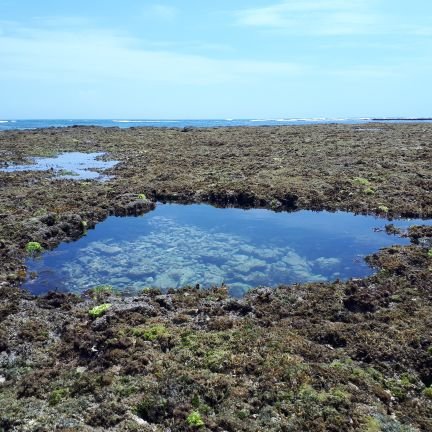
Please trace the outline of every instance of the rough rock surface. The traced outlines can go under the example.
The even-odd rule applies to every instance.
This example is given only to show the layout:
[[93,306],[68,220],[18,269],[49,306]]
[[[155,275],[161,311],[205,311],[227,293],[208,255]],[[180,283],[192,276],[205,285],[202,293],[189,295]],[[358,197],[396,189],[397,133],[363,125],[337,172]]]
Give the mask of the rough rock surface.
[[[27,273],[23,264],[26,242],[39,241],[45,249],[75,239],[110,214],[138,214],[151,210],[154,200],[209,201],[217,205],[264,206],[279,209],[341,209],[367,213],[432,217],[431,158],[432,126],[427,124],[391,125],[376,124],[364,126],[337,125],[269,128],[173,129],[133,128],[125,130],[83,127],[0,133],[0,156],[3,162],[24,162],[30,155],[40,156],[69,150],[104,151],[121,162],[112,172],[116,177],[107,182],[56,180],[50,172],[0,173],[0,430],[10,431],[168,431],[208,430],[215,431],[432,431],[432,291],[431,228],[415,227],[408,232],[414,242],[409,246],[387,248],[367,258],[377,270],[376,275],[366,279],[256,289],[241,300],[228,298],[225,286],[206,291],[192,288],[162,294],[151,290],[133,298],[122,298],[107,290],[92,291],[81,297],[56,292],[35,298],[17,288]],[[99,317],[89,313],[96,305],[109,304]],[[194,426],[198,414],[205,426]]]

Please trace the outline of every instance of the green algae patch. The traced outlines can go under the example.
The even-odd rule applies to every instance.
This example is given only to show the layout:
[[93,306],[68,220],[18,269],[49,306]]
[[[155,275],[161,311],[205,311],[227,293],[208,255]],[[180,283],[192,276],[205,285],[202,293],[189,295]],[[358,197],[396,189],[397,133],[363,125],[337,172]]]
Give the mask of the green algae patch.
[[[373,195],[377,192],[376,191],[372,186],[371,182],[367,179],[362,177],[354,177],[351,182],[353,186],[360,190],[363,194],[368,195]],[[381,212],[388,213],[384,210],[387,208],[387,212],[388,211],[387,207],[383,206],[379,206],[378,208]]]
[[432,386],[428,387],[423,390],[423,395],[429,399],[431,399],[432,401]]
[[164,325],[158,325],[154,325],[149,327],[136,327],[131,329],[131,334],[136,337],[139,337],[145,340],[149,341],[153,341],[167,337],[169,333],[167,329]]
[[27,253],[30,255],[35,255],[41,253],[43,250],[43,248],[40,243],[35,241],[32,241],[27,243],[25,248]]
[[49,401],[49,405],[53,406],[57,405],[61,402],[67,397],[68,397],[69,393],[68,389],[64,388],[61,388],[54,390],[50,393],[48,403]]
[[189,414],[186,420],[188,425],[195,428],[199,428],[204,426],[205,424],[199,412],[197,411],[193,411],[193,412]]
[[112,305],[108,303],[104,303],[106,304],[103,304],[96,306],[89,310],[89,314],[92,318],[96,318],[100,317],[106,313],[106,312]]
[[357,186],[370,186],[371,183],[370,182],[368,179],[361,177],[355,177],[352,181],[353,184]]

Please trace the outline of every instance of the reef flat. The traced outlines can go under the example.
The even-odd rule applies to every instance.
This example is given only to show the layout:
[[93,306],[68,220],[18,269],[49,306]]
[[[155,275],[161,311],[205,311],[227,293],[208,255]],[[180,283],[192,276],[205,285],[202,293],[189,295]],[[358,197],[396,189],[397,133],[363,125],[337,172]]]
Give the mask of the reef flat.
[[216,431],[427,431],[432,429],[432,290],[432,232],[428,226],[409,229],[412,245],[386,248],[367,258],[378,273],[365,279],[255,289],[241,300],[228,297],[225,285],[209,290],[188,288],[163,294],[150,290],[133,297],[123,298],[110,288],[100,288],[80,297],[71,294],[51,293],[37,298],[18,289],[26,274],[24,264],[29,242],[38,242],[45,250],[78,238],[109,215],[137,215],[153,209],[155,201],[184,202],[208,202],[219,206],[264,207],[276,210],[340,210],[391,217],[432,217],[432,124],[368,124],[241,128],[185,129],[72,127],[0,132],[0,160],[3,167],[30,162],[30,157],[54,156],[64,152],[104,152],[103,159],[120,161],[105,173],[113,176],[106,182],[59,180],[52,171],[0,172],[0,430],[167,431],[207,430]]

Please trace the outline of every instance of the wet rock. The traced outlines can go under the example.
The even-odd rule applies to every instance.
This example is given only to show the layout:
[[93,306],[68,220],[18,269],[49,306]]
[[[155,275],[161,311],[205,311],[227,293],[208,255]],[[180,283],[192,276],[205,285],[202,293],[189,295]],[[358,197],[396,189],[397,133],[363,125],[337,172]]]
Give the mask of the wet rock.
[[47,294],[43,296],[37,298],[38,305],[42,308],[51,309],[62,308],[68,310],[75,304],[79,303],[81,301],[80,298],[71,294],[64,293],[51,291]]
[[54,213],[50,213],[40,218],[40,221],[44,224],[48,226],[53,226],[56,222],[56,216]]
[[61,217],[58,226],[62,231],[64,231],[67,236],[74,239],[80,237],[83,233],[83,221],[81,216],[77,214],[66,214]]
[[352,296],[348,298],[343,301],[345,308],[349,310],[350,312],[361,313],[373,312],[375,310],[375,306],[370,301],[370,299],[366,298],[360,298],[356,296]]
[[240,314],[241,315],[246,315],[250,313],[254,310],[252,306],[246,302],[233,299],[227,301],[223,309],[229,312],[235,312]]
[[158,295],[160,296],[156,296],[154,299],[160,306],[168,310],[173,310],[173,302],[171,296],[165,295]]
[[147,199],[137,199],[137,195],[127,194],[118,198],[118,203],[114,207],[113,214],[117,216],[126,216],[141,215],[155,208],[155,203]]
[[297,208],[297,204],[299,197],[298,195],[292,193],[288,193],[282,197],[278,197],[278,200],[283,204],[284,208],[291,209],[295,209]]
[[432,239],[432,226],[428,226],[424,225],[426,226],[411,226],[408,230],[408,235],[413,242],[418,243],[423,242],[425,243],[429,241],[425,239]]
[[105,315],[99,318],[98,318],[92,322],[91,327],[93,331],[103,331],[107,329],[109,324],[108,319],[109,318]]
[[132,298],[126,298],[120,303],[113,304],[109,310],[107,316],[115,315],[121,318],[124,314],[137,313],[143,316],[148,317],[157,316],[157,311],[155,307],[147,302]]
[[401,235],[402,233],[402,231],[398,228],[393,225],[395,224],[386,224],[385,226],[385,230],[387,234],[392,235]]

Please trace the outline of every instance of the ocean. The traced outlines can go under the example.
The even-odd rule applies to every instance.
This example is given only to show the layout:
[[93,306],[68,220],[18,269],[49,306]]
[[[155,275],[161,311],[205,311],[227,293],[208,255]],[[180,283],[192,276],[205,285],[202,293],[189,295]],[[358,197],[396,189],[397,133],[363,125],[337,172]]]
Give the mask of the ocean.
[[268,119],[204,119],[199,120],[195,119],[163,120],[165,119],[107,119],[24,119],[20,120],[6,119],[0,119],[0,131],[18,129],[32,129],[54,127],[64,127],[76,125],[126,128],[133,127],[167,127],[171,128],[198,127],[256,126],[297,125],[320,124],[328,124],[332,123],[345,124],[362,124],[381,121],[392,122],[425,121],[432,122],[432,118],[424,119],[405,118],[403,119],[379,119],[363,117],[364,118],[329,118],[319,117],[317,118],[290,118]]

